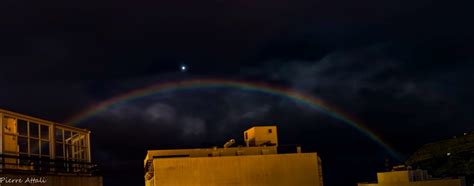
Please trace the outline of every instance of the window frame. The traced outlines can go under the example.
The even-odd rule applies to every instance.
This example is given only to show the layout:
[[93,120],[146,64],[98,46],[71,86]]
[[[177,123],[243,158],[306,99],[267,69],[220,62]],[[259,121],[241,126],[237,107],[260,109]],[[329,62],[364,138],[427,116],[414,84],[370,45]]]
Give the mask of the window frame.
[[[55,126],[54,132],[56,137],[56,130],[61,130],[61,135],[63,139],[59,141],[55,138],[55,144],[62,145],[62,151],[63,149],[62,156],[55,157],[55,158],[71,161],[90,162],[90,158],[89,133],[84,132],[60,126]],[[74,137],[78,137],[83,139],[79,139],[79,144],[75,144],[75,142],[70,142]],[[70,133],[70,135],[66,135],[66,133]],[[79,153],[83,154],[79,156],[78,155]]]

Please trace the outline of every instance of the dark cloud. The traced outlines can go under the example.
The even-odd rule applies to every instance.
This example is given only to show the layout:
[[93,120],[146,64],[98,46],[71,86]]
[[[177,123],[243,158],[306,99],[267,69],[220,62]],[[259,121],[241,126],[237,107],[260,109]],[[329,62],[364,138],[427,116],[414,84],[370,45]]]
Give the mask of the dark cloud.
[[[442,60],[431,57],[438,56],[442,59],[447,58],[445,53],[435,53],[423,54],[426,47],[418,49],[411,48],[412,52],[408,57],[400,54],[406,53],[408,49],[401,48],[396,44],[388,43],[366,47],[334,52],[329,54],[317,61],[295,61],[285,62],[277,61],[265,64],[263,68],[243,70],[243,73],[252,77],[263,76],[272,81],[280,82],[301,91],[318,96],[338,106],[343,110],[361,117],[370,127],[380,131],[386,131],[385,135],[394,137],[425,135],[425,137],[436,138],[439,133],[423,132],[428,128],[445,128],[453,133],[458,133],[464,130],[472,130],[471,126],[466,129],[466,125],[474,119],[467,113],[473,109],[472,105],[473,99],[468,95],[474,91],[469,85],[474,79],[471,70],[474,66],[472,62],[472,57],[463,58],[464,53],[459,51],[458,55],[452,55],[449,60]],[[417,128],[406,132],[406,128],[412,128],[415,124]],[[408,44],[403,47],[413,47]],[[420,58],[425,54],[427,58]],[[417,142],[414,146],[421,145]]]

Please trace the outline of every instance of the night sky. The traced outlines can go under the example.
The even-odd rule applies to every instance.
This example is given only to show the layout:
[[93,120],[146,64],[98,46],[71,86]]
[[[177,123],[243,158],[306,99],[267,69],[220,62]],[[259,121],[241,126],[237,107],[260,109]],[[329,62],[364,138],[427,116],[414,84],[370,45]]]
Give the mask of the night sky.
[[[96,103],[155,83],[203,78],[261,82],[290,89],[320,98],[362,122],[403,155],[399,161],[392,157],[379,145],[345,123],[286,98],[236,89],[202,89],[153,95],[128,102],[107,110],[77,125],[92,130],[92,159],[101,166],[106,186],[143,186],[143,160],[148,149],[209,147],[223,144],[232,137],[242,143],[242,131],[253,125],[277,124],[280,144],[302,144],[305,151],[317,151],[322,157],[325,186],[353,186],[358,182],[375,181],[375,172],[383,170],[386,157],[394,164],[401,162],[423,144],[474,130],[474,29],[473,2],[420,0],[415,1],[385,0],[345,1],[310,0],[290,1],[278,0],[208,1],[142,1],[120,0],[42,1],[4,0],[0,5],[0,108],[63,123],[69,118]],[[181,70],[181,65],[186,65],[186,71]]]

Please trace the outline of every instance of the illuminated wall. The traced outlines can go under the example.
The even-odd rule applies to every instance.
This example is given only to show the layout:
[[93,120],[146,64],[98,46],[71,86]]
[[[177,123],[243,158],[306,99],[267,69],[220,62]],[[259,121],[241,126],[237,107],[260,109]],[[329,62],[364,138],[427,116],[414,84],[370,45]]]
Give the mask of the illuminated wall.
[[233,156],[208,157],[162,158],[157,158],[153,159],[153,179],[146,181],[146,186],[183,186],[187,185],[204,186],[248,185],[271,186],[290,186],[301,185],[322,186],[322,175],[320,167],[320,160],[316,153],[294,153],[292,154],[279,154],[257,155]]
[[244,142],[245,140],[247,146],[260,146],[265,144],[266,145],[278,145],[277,128],[276,126],[257,126],[249,129],[244,132]]

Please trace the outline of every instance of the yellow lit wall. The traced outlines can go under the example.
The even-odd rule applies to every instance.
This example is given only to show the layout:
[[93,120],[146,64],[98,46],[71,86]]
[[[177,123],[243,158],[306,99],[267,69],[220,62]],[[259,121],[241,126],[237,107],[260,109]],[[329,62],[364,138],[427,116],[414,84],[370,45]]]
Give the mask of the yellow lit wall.
[[273,144],[278,145],[277,131],[277,127],[275,126],[257,126],[249,129],[244,132],[244,139],[247,144],[247,146],[259,146],[264,143],[269,142]]
[[[2,153],[5,151],[8,152],[18,152],[19,148],[17,141],[17,137],[13,135],[3,135],[3,143],[4,147]],[[4,131],[2,132],[6,133],[15,134],[17,133],[17,128],[15,119],[11,118],[3,118]],[[5,158],[5,164],[6,162],[5,168],[9,169],[13,169],[17,168],[16,164],[18,160],[10,158]]]
[[410,180],[410,178],[409,171],[392,171],[394,172],[389,172],[377,173],[377,178],[379,183],[394,183],[405,182],[409,182]]
[[[14,136],[4,136],[4,149],[5,151],[16,152],[18,151],[18,147],[17,138]],[[5,124],[4,131],[5,133],[16,134],[17,132],[16,123],[15,119],[11,118],[4,118],[4,126]]]
[[153,181],[147,181],[145,185],[152,185],[154,181],[154,186],[186,186],[190,185],[199,186],[215,186],[238,185],[280,186],[290,186],[301,185],[322,186],[322,178],[317,153],[296,153],[294,154],[280,154],[258,155],[236,156],[206,157],[172,158],[159,158],[153,159],[153,164],[154,174]]

